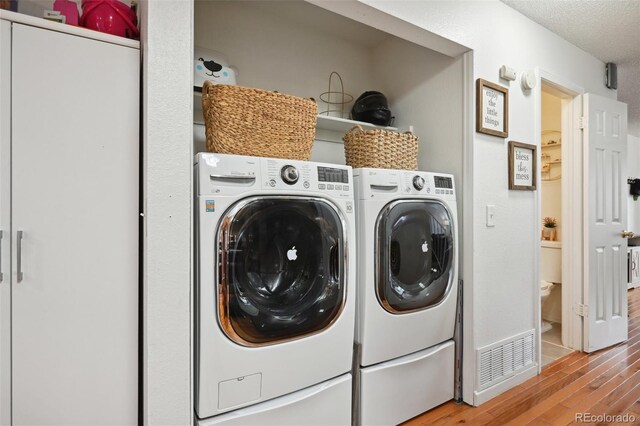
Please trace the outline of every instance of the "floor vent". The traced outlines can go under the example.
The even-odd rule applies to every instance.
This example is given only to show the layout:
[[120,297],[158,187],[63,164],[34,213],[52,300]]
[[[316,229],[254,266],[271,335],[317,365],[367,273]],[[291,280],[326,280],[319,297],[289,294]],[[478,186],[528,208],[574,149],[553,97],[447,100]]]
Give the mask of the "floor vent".
[[531,330],[526,332],[484,347],[477,350],[478,379],[478,390],[483,390],[500,382],[506,379],[520,371],[532,365],[534,361],[535,342],[534,337],[535,330]]

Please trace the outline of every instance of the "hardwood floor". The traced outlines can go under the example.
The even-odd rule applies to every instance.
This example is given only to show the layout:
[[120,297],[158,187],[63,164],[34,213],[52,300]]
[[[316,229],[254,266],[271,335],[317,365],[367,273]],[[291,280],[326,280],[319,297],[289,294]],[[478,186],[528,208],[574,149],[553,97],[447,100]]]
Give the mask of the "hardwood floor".
[[405,423],[406,426],[458,424],[462,423],[474,425],[565,425],[578,422],[575,413],[589,413],[595,416],[610,415],[627,417],[626,421],[610,422],[602,421],[596,424],[640,424],[640,288],[629,291],[629,340],[623,343],[591,354],[574,352],[545,366],[541,374],[506,392],[478,407],[448,402]]

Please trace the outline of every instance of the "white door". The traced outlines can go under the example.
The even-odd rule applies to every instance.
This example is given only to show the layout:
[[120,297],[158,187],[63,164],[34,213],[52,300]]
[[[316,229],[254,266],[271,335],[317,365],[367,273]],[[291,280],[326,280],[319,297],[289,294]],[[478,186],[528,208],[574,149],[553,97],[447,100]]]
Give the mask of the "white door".
[[12,304],[12,425],[133,425],[137,423],[138,377],[138,278],[138,188],[139,52],[133,49],[13,23],[12,38],[12,233],[13,245]]
[[10,139],[10,117],[11,99],[9,95],[11,87],[10,75],[11,71],[11,24],[6,21],[0,21],[0,425],[9,425],[11,421],[10,407],[11,403],[10,375],[11,371],[10,328],[11,315],[10,308],[11,297],[10,250]]
[[583,109],[586,122],[583,133],[585,150],[585,171],[587,178],[585,220],[585,293],[586,315],[584,323],[584,351],[592,352],[626,340],[628,335],[626,270],[627,266],[627,241],[622,234],[627,225],[627,174],[626,170],[627,130],[627,104],[587,93],[584,97]]

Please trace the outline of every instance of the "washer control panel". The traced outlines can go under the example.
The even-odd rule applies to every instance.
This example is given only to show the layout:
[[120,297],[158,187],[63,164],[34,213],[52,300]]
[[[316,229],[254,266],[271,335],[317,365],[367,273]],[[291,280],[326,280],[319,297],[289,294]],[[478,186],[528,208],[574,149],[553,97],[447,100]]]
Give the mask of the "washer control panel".
[[278,191],[321,192],[342,198],[353,198],[353,176],[351,167],[341,165],[292,160],[207,153],[201,153],[196,155],[196,162],[200,164],[197,185],[199,194],[218,194],[222,195],[242,193],[259,189],[263,190]]
[[453,177],[449,175],[440,175],[434,174],[433,177],[434,182],[435,194],[444,195],[455,195],[453,181]]
[[425,181],[424,178],[418,175],[415,175],[413,179],[413,187],[417,190],[419,191],[423,189],[425,185]]
[[351,182],[352,176],[350,167],[346,166],[324,164],[300,161],[263,158],[261,162],[262,174],[262,188],[267,189],[281,189],[323,192],[330,193],[336,196],[349,196],[353,191]]
[[283,181],[287,184],[292,185],[299,181],[299,173],[296,167],[292,165],[287,165],[281,168],[281,177]]
[[343,169],[330,167],[317,166],[318,176],[318,180],[321,182],[338,183],[349,184],[349,174],[347,169]]

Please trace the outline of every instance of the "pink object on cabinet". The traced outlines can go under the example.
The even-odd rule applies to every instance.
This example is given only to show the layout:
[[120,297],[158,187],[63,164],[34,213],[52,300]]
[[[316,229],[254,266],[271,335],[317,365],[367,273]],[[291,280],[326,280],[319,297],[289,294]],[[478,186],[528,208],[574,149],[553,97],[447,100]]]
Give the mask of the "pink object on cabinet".
[[78,26],[79,22],[79,18],[78,5],[70,0],[55,0],[53,6],[53,10],[59,12],[66,17],[66,23],[72,25]]
[[139,31],[137,27],[137,16],[133,9],[123,3],[119,0],[82,0],[82,6],[83,12],[80,21],[80,25],[87,28],[114,35],[135,39],[139,39]]

